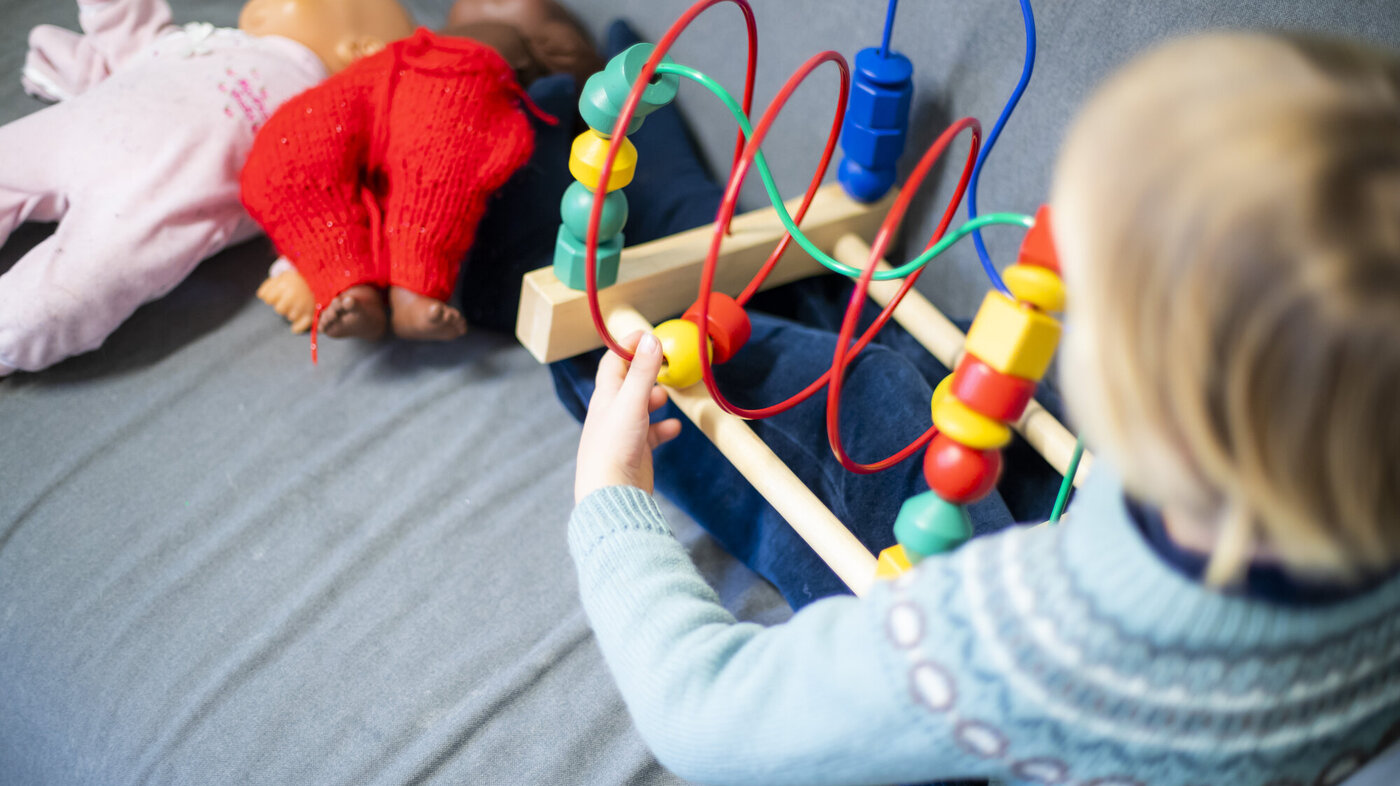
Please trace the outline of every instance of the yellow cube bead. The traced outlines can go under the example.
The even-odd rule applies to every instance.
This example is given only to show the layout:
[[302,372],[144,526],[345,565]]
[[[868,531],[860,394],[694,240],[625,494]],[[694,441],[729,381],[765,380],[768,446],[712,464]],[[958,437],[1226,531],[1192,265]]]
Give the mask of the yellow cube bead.
[[[579,135],[572,144],[568,170],[574,178],[585,185],[590,191],[597,192],[603,164],[606,160],[610,140],[590,129]],[[634,176],[637,160],[637,151],[630,139],[623,138],[609,175],[606,192],[611,192],[623,188],[631,182]]]
[[988,293],[966,336],[965,350],[999,372],[1024,379],[1039,380],[1044,374],[1053,358],[1061,333],[1061,326],[1055,319],[1030,307],[1021,306],[997,290]]
[[941,432],[962,445],[977,450],[994,450],[1007,444],[1011,438],[1011,430],[1006,424],[975,411],[954,396],[948,395],[939,402],[933,411],[933,423]]
[[[679,389],[688,387],[699,382],[703,376],[698,353],[700,337],[699,327],[692,321],[673,318],[654,327],[653,334],[660,341],[665,362],[656,379],[660,384]],[[707,351],[711,351],[707,340]]]
[[1053,312],[1060,312],[1064,309],[1066,297],[1064,282],[1055,272],[1043,267],[1018,264],[1009,267],[1002,272],[1003,281],[1014,297],[1019,301],[1030,304],[1044,311]]
[[877,559],[876,578],[882,580],[891,580],[913,568],[902,545],[897,544],[881,551]]

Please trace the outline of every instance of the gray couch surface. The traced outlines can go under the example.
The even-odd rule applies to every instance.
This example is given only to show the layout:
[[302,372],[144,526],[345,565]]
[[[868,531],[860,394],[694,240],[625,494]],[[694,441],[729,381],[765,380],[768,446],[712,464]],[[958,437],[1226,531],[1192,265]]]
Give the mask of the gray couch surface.
[[[480,331],[444,345],[322,341],[319,366],[309,363],[307,344],[252,295],[274,254],[262,238],[211,258],[169,296],[144,307],[98,350],[44,371],[0,380],[0,784],[487,784],[676,782],[651,757],[631,726],[580,610],[563,532],[570,505],[577,427],[555,402],[547,373],[508,337]],[[1352,34],[1400,46],[1400,8],[1393,0],[1139,3],[1055,0],[1041,4],[1038,73],[982,179],[982,209],[1032,211],[1044,196],[1056,146],[1073,111],[1093,84],[1134,51],[1173,33],[1219,26],[1298,26]],[[911,149],[921,149],[951,117],[972,113],[990,125],[1021,68],[1022,35],[1016,2],[904,2],[894,40],[919,69]],[[795,66],[819,48],[852,52],[877,41],[885,4],[866,0],[758,0],[761,105]],[[0,123],[40,109],[18,86],[28,29],[41,22],[77,27],[74,5],[53,0],[0,0]],[[819,149],[833,93],[830,74],[800,92],[768,151],[785,193],[801,188]],[[788,613],[776,594],[675,513],[696,559],[740,617],[776,623]],[[732,8],[720,8],[684,37],[673,55],[739,89],[739,20]],[[925,292],[955,315],[967,315],[986,286],[966,245],[924,279]],[[686,5],[678,0],[590,0],[577,8],[596,32],[614,16],[628,17],[653,40]],[[727,163],[733,125],[708,97],[689,87],[680,99],[712,162]],[[176,20],[234,24],[239,4],[231,0],[175,1]],[[906,245],[922,242],[952,178],[947,170],[917,203]],[[2,271],[52,228],[31,225],[0,250]],[[412,2],[421,23],[438,26],[448,0]],[[991,249],[1004,261],[1019,238],[991,233]]]

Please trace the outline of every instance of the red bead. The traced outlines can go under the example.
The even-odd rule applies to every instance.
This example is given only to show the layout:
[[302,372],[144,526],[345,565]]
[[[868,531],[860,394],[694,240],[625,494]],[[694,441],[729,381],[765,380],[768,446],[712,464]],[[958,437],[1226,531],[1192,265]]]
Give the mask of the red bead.
[[1034,380],[1024,379],[999,372],[970,353],[965,353],[954,372],[951,393],[965,405],[977,412],[1003,422],[1013,423],[1020,418],[1038,386]]
[[1034,225],[1026,235],[1020,248],[1017,263],[1047,268],[1059,274],[1061,270],[1054,246],[1051,231],[1051,213],[1049,205],[1041,205],[1034,218]]
[[924,473],[931,490],[944,500],[957,504],[968,504],[984,497],[995,487],[1001,473],[1003,464],[1000,450],[974,450],[941,433],[934,437],[926,450],[924,460]]
[[[713,362],[717,364],[726,362],[747,342],[751,334],[751,324],[745,310],[731,297],[721,292],[711,292],[708,316],[709,324],[707,334],[712,343]],[[683,318],[699,325],[699,306],[698,301],[684,312]]]

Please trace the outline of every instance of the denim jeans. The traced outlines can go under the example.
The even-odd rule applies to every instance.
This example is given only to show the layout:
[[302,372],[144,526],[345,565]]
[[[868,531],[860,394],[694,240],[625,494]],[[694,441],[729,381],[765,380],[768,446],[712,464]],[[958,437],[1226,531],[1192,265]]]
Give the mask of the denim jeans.
[[[843,583],[698,429],[668,403],[654,417],[681,417],[682,435],[655,451],[656,489],[698,522],[738,559],[774,585],[795,610],[824,596],[847,591]],[[726,394],[739,406],[754,407],[775,403],[802,388],[829,366],[836,339],[831,320],[837,320],[850,284],[832,277],[797,283],[755,299],[751,317],[754,332],[746,347],[727,363],[716,367],[716,378]],[[904,500],[927,489],[919,455],[879,474],[859,475],[844,470],[827,444],[825,420],[826,398],[824,390],[789,411],[749,425],[872,553],[894,544],[891,527]],[[848,453],[858,461],[871,462],[894,453],[929,427],[931,389],[948,371],[899,326],[891,325],[851,364],[841,398],[842,436]],[[553,364],[552,371],[558,396],[573,416],[584,418],[600,351]],[[1013,461],[1001,486],[1020,503],[1048,512],[1054,491],[1053,471],[1032,453],[1042,470]],[[975,532],[980,535],[1009,525],[1015,520],[1000,492],[969,507]],[[785,317],[756,310],[760,307],[782,312]]]

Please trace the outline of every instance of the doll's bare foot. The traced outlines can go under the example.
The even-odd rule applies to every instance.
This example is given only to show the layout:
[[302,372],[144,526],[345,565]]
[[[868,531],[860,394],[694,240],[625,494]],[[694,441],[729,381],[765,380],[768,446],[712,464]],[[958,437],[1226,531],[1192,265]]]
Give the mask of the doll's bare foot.
[[382,337],[386,331],[387,320],[382,296],[377,289],[367,285],[355,285],[334,296],[322,311],[319,326],[320,333],[337,338],[353,337],[372,340]]
[[257,291],[257,296],[266,303],[274,308],[277,313],[287,319],[293,333],[303,333],[310,329],[315,313],[315,296],[296,269],[288,265],[278,268],[285,263],[280,258],[266,280],[262,283]]
[[441,341],[454,339],[463,335],[467,329],[466,321],[458,310],[439,300],[396,286],[389,289],[392,328],[395,335],[406,339]]

